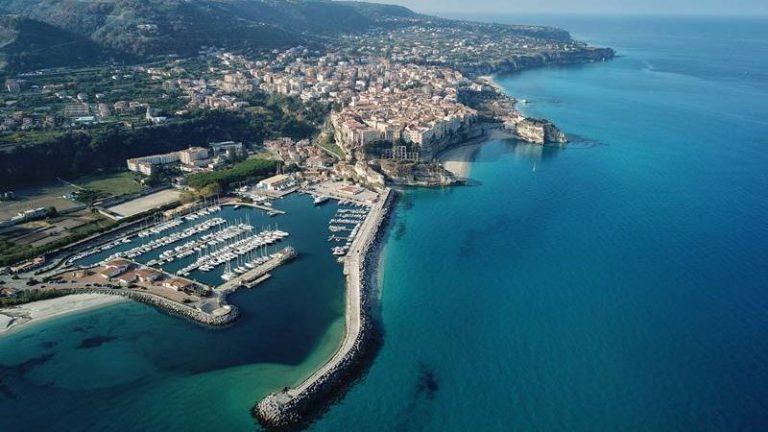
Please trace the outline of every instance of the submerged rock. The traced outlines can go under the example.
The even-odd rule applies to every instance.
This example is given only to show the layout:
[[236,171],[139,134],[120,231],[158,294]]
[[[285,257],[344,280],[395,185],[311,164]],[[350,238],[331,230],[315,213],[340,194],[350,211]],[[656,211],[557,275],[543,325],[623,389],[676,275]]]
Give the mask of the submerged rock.
[[439,388],[439,385],[436,376],[432,370],[425,365],[422,365],[420,369],[417,385],[417,394],[425,394],[429,399],[433,399],[435,395]]

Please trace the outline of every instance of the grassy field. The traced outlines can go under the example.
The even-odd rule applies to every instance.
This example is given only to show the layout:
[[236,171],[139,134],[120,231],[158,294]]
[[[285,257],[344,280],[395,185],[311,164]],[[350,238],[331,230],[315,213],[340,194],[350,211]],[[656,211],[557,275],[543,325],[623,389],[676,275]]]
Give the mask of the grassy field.
[[129,171],[93,176],[89,176],[80,178],[71,182],[83,188],[93,190],[100,194],[118,196],[136,193],[142,190],[142,186],[139,180],[141,175]]
[[322,148],[330,152],[338,157],[339,159],[344,160],[345,158],[345,153],[335,142],[323,140],[319,140],[321,141],[316,144]]
[[248,157],[250,159],[275,159],[276,157],[273,153],[267,150],[263,150],[253,154]]
[[[81,203],[62,197],[73,192],[79,188],[91,189],[97,192],[99,196],[105,197],[109,195],[118,196],[136,193],[141,190],[142,186],[139,181],[140,175],[128,171],[83,177],[75,180],[68,184],[64,182],[57,182],[42,186],[19,189],[15,191],[17,199],[10,201],[0,202],[0,220],[5,220],[24,210],[54,206],[60,211],[70,209],[81,205]],[[0,192],[4,191],[0,185]]]

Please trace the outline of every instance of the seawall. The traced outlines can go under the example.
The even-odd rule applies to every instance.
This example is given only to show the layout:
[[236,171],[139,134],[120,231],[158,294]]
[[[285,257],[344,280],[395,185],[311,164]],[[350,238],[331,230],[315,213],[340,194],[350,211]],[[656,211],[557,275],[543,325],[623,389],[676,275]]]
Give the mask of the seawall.
[[232,322],[239,317],[239,310],[233,305],[227,305],[229,308],[229,312],[222,315],[209,314],[189,306],[149,293],[121,289],[75,288],[60,290],[73,294],[79,294],[92,293],[119,296],[125,297],[138,302],[153,306],[167,313],[185,318],[195,322],[210,326],[220,326],[228,324]]
[[376,350],[377,330],[372,314],[377,299],[376,288],[371,277],[377,266],[378,250],[384,235],[383,228],[391,214],[392,205],[395,199],[395,193],[390,189],[386,189],[381,200],[373,206],[350,250],[344,264],[347,288],[346,290],[345,333],[342,343],[332,358],[299,385],[268,395],[254,407],[253,414],[262,426],[269,430],[292,430],[304,425],[328,406],[365,367],[365,361]]

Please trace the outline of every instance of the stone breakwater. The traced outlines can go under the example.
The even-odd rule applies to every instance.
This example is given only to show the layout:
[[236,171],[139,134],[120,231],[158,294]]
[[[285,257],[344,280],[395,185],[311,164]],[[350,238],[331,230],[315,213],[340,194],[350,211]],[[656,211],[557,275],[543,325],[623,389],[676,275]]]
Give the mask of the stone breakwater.
[[219,315],[210,314],[194,308],[153,294],[121,289],[100,289],[94,288],[86,289],[72,288],[72,289],[61,290],[73,294],[81,294],[90,293],[120,296],[155,307],[172,315],[179,316],[195,322],[210,326],[220,326],[228,324],[232,322],[239,317],[239,310],[233,305],[226,305],[229,309],[228,313]]
[[377,268],[378,253],[383,239],[383,226],[387,223],[395,196],[391,189],[386,189],[381,200],[371,210],[350,250],[344,264],[347,285],[345,318],[346,328],[344,339],[339,349],[330,360],[308,378],[297,386],[268,395],[254,407],[253,414],[262,426],[269,430],[291,430],[301,427],[326,408],[328,404],[340,395],[347,386],[365,367],[365,359],[369,359],[377,346],[378,334],[373,315],[377,302],[376,285],[373,280],[373,274]]

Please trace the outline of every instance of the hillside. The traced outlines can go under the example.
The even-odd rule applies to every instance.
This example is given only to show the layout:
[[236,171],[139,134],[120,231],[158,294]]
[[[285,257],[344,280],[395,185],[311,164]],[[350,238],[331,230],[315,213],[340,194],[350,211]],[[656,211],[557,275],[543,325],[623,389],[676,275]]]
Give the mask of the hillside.
[[183,56],[193,55],[203,46],[214,46],[232,49],[269,49],[293,46],[300,43],[311,44],[320,38],[346,32],[363,31],[375,25],[376,21],[390,17],[417,16],[408,9],[394,6],[323,1],[241,0],[46,0],[31,2],[27,0],[0,0],[0,10],[43,22],[90,40],[104,48],[144,56],[175,54]]
[[111,50],[103,48],[89,39],[57,28],[42,22],[18,16],[7,16],[0,16],[0,70],[14,73],[28,70],[69,65],[91,64],[111,58],[115,53]]
[[[510,40],[533,39],[540,42],[570,43],[570,33],[560,29],[538,26],[517,26],[459,21],[421,15],[401,6],[349,1],[303,0],[0,0],[0,12],[9,14],[0,25],[0,37],[5,43],[0,49],[6,60],[5,72],[12,73],[48,67],[88,64],[113,59],[123,62],[150,60],[169,55],[188,57],[197,54],[202,47],[216,47],[230,50],[255,52],[296,46],[321,47],[342,34],[367,32],[374,29],[385,30],[422,27],[436,29],[450,39],[450,33],[472,33],[486,37],[504,37]],[[522,53],[524,58],[514,60],[519,63],[528,61],[550,63],[548,55]],[[486,66],[470,65],[474,69]],[[421,37],[417,30],[413,37]],[[568,62],[568,57],[557,61]]]

